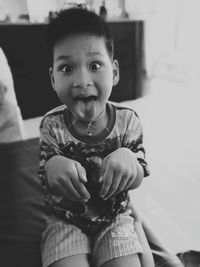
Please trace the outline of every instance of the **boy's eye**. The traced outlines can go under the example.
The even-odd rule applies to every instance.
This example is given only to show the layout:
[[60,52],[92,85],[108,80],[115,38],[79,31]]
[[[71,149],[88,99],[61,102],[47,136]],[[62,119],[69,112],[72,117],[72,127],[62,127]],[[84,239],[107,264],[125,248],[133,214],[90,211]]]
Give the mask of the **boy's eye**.
[[73,72],[71,71],[73,70],[72,66],[68,65],[64,65],[66,66],[61,66],[61,68],[60,68],[62,72],[67,73]]
[[90,69],[96,71],[94,70],[99,70],[102,66],[102,64],[98,62],[94,62],[90,64]]

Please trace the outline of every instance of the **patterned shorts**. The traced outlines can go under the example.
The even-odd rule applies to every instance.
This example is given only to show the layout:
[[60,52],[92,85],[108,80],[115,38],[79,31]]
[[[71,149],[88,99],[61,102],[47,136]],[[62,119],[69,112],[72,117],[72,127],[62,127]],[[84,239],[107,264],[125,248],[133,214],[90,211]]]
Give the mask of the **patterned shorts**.
[[53,216],[49,218],[47,223],[47,227],[42,236],[41,251],[42,255],[43,267],[47,267],[52,263],[59,260],[69,256],[80,254],[91,254],[92,261],[96,266],[100,266],[107,261],[118,257],[131,255],[137,253],[142,253],[142,248],[140,244],[136,233],[134,229],[134,219],[126,212],[118,215],[114,221],[100,233],[93,237],[89,237],[85,234],[78,228],[75,226],[64,222]]

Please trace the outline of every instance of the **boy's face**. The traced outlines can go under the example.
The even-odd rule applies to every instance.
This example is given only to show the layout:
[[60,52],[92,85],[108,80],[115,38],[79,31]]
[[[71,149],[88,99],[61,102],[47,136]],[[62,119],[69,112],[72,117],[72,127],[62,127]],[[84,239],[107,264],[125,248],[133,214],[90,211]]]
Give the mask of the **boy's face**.
[[119,77],[119,70],[117,60],[112,61],[106,49],[104,38],[88,35],[83,35],[74,35],[64,38],[57,42],[54,48],[53,68],[50,69],[51,82],[54,89],[57,93],[60,99],[71,111],[75,118],[87,122],[93,121],[96,119],[105,111],[106,103],[111,93],[112,87],[118,83]]

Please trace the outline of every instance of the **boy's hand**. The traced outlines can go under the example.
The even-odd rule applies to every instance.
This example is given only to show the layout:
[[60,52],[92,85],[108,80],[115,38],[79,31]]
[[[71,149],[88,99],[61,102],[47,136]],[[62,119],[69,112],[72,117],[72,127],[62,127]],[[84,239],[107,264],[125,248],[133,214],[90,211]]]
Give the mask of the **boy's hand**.
[[87,202],[90,197],[89,193],[84,185],[87,181],[86,174],[85,170],[79,162],[58,155],[53,157],[46,163],[45,167],[48,181],[50,188],[54,194],[58,196],[62,196],[73,201]]
[[135,154],[130,150],[126,148],[120,148],[113,152],[105,158],[104,159],[102,163],[101,169],[101,173],[100,182],[102,182],[102,188],[101,186],[100,196],[104,199],[106,199],[122,191],[130,189],[129,187],[130,187],[137,176],[137,160]]

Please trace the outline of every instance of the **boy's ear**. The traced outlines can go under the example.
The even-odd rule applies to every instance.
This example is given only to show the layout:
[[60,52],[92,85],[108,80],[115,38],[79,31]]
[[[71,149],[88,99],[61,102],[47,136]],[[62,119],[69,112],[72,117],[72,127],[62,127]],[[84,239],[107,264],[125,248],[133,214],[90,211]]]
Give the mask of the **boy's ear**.
[[53,73],[53,69],[51,66],[49,69],[49,74],[51,82],[52,87],[55,91],[55,82]]
[[120,76],[119,71],[119,64],[117,60],[114,60],[113,63],[113,86],[117,85],[119,81]]

